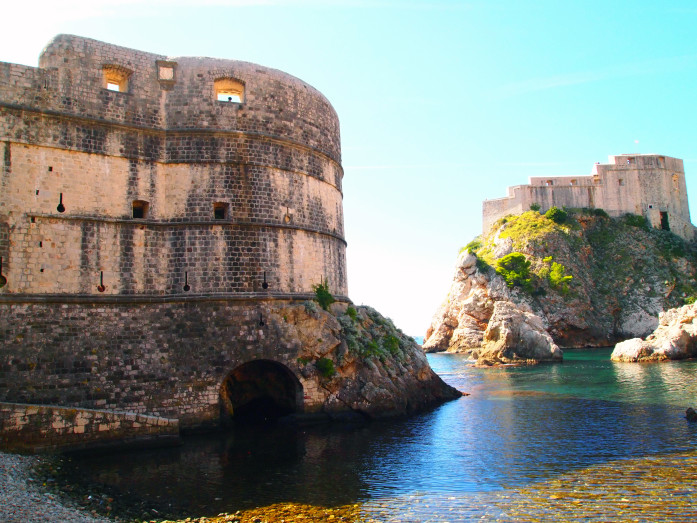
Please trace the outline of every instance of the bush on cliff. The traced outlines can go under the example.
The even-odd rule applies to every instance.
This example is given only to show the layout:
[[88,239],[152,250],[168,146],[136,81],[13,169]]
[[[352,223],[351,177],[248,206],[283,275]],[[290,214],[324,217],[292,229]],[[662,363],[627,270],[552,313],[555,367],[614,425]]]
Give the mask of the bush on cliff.
[[555,206],[553,206],[545,213],[545,217],[549,219],[558,224],[561,224],[566,222],[568,215],[565,211]]
[[503,277],[509,287],[519,287],[528,292],[533,292],[530,268],[531,262],[526,259],[525,255],[519,252],[513,252],[499,259],[496,264],[496,272]]
[[312,288],[315,294],[315,299],[323,310],[327,311],[330,305],[335,302],[333,295],[329,292],[328,282],[325,280],[319,284],[313,285]]

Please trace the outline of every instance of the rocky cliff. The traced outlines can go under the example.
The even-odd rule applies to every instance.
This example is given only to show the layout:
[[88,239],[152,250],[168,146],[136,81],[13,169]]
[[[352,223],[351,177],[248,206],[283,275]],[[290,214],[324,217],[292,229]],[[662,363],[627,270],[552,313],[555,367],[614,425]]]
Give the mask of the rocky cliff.
[[[487,347],[497,302],[508,302],[536,317],[543,331],[549,334],[554,343],[564,347],[605,346],[630,338],[646,336],[657,327],[659,312],[692,300],[696,292],[697,257],[693,246],[668,231],[649,229],[642,217],[633,215],[612,219],[600,210],[586,209],[542,215],[534,211],[500,219],[487,234],[472,241],[460,252],[452,285],[445,300],[436,313],[425,336],[424,349],[428,352],[444,351],[469,353],[480,358],[482,349]],[[545,357],[531,357],[536,360],[555,359],[553,350],[548,347]],[[531,359],[520,354],[517,359]]]
[[396,328],[392,322],[370,307],[354,307],[341,303],[334,303],[327,312],[316,306],[314,302],[287,307],[271,316],[270,320],[282,343],[298,347],[298,364],[300,372],[307,381],[316,383],[319,395],[323,398],[320,412],[332,418],[344,418],[348,415],[356,414],[370,418],[382,418],[410,414],[462,396],[461,392],[448,385],[430,368],[423,350],[414,340]]

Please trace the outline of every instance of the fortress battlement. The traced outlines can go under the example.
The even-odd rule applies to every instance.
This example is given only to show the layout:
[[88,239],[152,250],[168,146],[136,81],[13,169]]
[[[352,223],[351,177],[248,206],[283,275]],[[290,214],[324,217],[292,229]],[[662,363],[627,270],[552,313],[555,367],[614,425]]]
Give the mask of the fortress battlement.
[[530,205],[539,205],[542,213],[552,207],[585,208],[601,208],[614,217],[630,213],[644,216],[653,227],[667,229],[689,241],[695,239],[695,229],[690,219],[683,160],[655,154],[624,154],[611,156],[607,164],[595,163],[589,176],[564,176],[530,177],[528,185],[509,186],[507,197],[483,201],[483,229],[485,233],[499,219],[509,214],[519,214],[530,209]]

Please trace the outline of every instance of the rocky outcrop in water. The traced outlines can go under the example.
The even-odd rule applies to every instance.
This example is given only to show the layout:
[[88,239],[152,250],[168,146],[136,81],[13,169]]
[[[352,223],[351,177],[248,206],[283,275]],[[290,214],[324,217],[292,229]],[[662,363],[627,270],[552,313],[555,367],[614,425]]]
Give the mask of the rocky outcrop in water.
[[500,301],[495,303],[494,310],[484,334],[481,348],[478,352],[477,364],[516,363],[526,362],[533,363],[545,361],[562,361],[562,352],[545,330],[542,320],[525,307],[517,305],[509,301]]
[[[642,217],[630,215],[614,219],[597,210],[578,210],[570,213],[565,223],[558,223],[533,211],[499,220],[488,234],[474,240],[459,255],[452,284],[446,298],[436,313],[426,334],[423,346],[426,352],[449,351],[481,357],[487,331],[497,302],[510,302],[536,316],[555,344],[561,347],[608,346],[629,338],[647,336],[658,326],[658,313],[665,309],[681,305],[686,297],[696,295],[697,257],[693,246],[669,232],[646,228]],[[523,254],[530,267],[526,278],[506,280],[495,271],[500,259],[515,253]],[[555,351],[550,348],[550,360],[556,360]]]
[[369,418],[383,418],[410,414],[462,396],[461,392],[448,385],[430,368],[424,352],[414,340],[397,329],[392,322],[370,307],[353,307],[338,303],[332,305],[330,311],[325,311],[308,302],[306,307],[295,306],[284,312],[283,316],[272,319],[286,330],[287,344],[298,346],[299,371],[308,381],[317,383],[315,395],[322,404],[317,411],[333,418],[344,418],[355,414]]
[[444,351],[466,353],[478,360],[479,364],[488,365],[500,363],[533,363],[543,361],[561,361],[562,353],[545,329],[543,322],[525,302],[515,303],[512,293],[501,278],[491,276],[490,271],[482,271],[477,268],[477,255],[463,251],[459,257],[455,276],[448,297],[434,317],[432,325],[427,334],[423,349],[429,352]]
[[697,356],[697,303],[662,312],[659,317],[659,326],[644,341],[640,338],[635,338],[616,344],[611,356],[612,361],[631,362],[661,361],[685,359]]

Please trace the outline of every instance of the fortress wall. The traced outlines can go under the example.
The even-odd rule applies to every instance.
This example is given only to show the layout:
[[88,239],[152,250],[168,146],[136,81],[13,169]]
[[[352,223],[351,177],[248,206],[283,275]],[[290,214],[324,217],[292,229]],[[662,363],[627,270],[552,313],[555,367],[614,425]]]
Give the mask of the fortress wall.
[[[287,322],[283,302],[213,300],[121,302],[103,301],[90,303],[53,302],[13,303],[0,299],[0,343],[4,349],[0,355],[0,402],[34,403],[144,413],[156,416],[178,418],[182,428],[217,424],[219,417],[220,388],[226,376],[240,364],[259,359],[276,361],[291,369],[300,380],[305,392],[304,409],[306,413],[319,409],[325,399],[314,378],[303,378],[297,359],[302,348],[292,325]],[[266,324],[259,326],[260,315]]]
[[[347,296],[345,245],[333,237],[297,229],[256,226],[221,225],[210,223],[184,227],[174,226],[148,227],[135,223],[37,216],[34,223],[26,219],[13,234],[10,256],[3,261],[3,275],[9,280],[2,292],[11,293],[132,294],[158,295],[184,293],[185,279],[194,294],[246,293],[265,292],[262,286],[265,271],[269,293],[312,292],[312,286],[325,278],[329,281],[331,291],[338,296]],[[102,281],[107,288],[101,293],[97,288]]]
[[[50,43],[39,61],[44,70],[3,64],[0,68],[0,139],[4,157],[1,230],[9,231],[6,241],[0,237],[3,272],[9,280],[2,293],[76,293],[96,295],[102,273],[108,294],[179,294],[187,277],[193,293],[258,293],[266,271],[271,292],[310,292],[312,284],[326,278],[335,294],[347,295],[338,118],[322,94],[290,75],[252,64],[227,60],[190,58],[174,59],[174,84],[163,84],[158,78],[158,61],[166,57],[61,34]],[[219,102],[214,97],[214,81],[221,76],[233,76],[245,84],[243,104]],[[130,70],[126,93],[106,90],[102,68],[105,64]],[[132,219],[134,199],[149,203],[145,219]],[[214,219],[214,203],[228,204],[224,219]],[[64,213],[56,210],[62,194]]]
[[[212,130],[233,131],[282,138],[317,149],[336,161],[340,162],[340,140],[338,119],[332,106],[322,94],[299,79],[280,71],[247,62],[209,58],[179,57],[172,58],[69,35],[59,35],[48,44],[39,60],[40,68],[56,71],[56,79],[48,89],[53,92],[46,107],[61,112],[122,123],[175,130]],[[233,78],[245,85],[243,104],[220,102],[215,98],[214,81],[221,78]],[[116,65],[129,72],[127,93],[104,90],[103,65]],[[174,70],[174,82],[161,82],[158,75],[158,61],[170,61]]]
[[666,213],[671,231],[688,240],[695,238],[695,229],[691,224],[683,164],[682,160],[658,155],[620,155],[610,157],[610,164],[596,164],[593,169],[594,175],[578,177],[531,177],[530,185],[509,187],[509,197],[496,200],[486,200],[483,205],[483,228],[486,232],[495,221],[507,214],[524,212],[534,203],[540,205],[540,211],[545,212],[552,206],[572,208],[599,208],[616,217],[629,213],[645,216],[655,228],[662,228],[665,218],[661,218],[661,213]]

